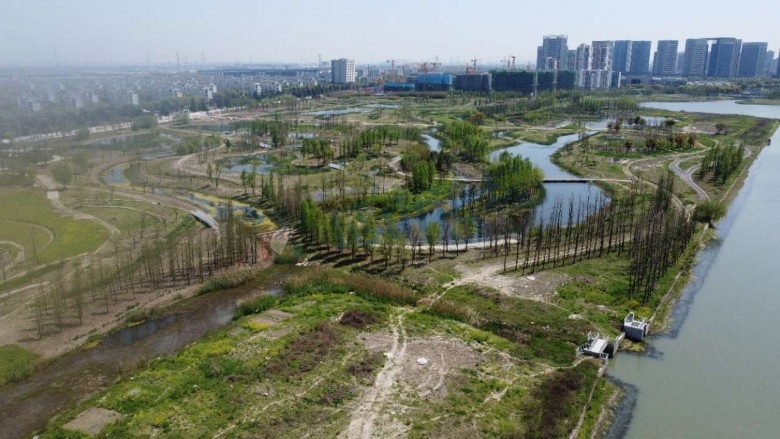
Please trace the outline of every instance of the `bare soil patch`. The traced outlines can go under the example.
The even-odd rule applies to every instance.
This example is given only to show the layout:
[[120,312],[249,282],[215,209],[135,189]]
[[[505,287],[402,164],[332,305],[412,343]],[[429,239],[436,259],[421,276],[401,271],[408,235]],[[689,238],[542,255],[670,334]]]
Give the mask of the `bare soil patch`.
[[477,266],[471,266],[458,264],[453,268],[462,273],[462,277],[444,286],[449,287],[470,284],[475,284],[490,287],[505,295],[546,302],[550,303],[558,288],[570,279],[564,274],[550,272],[546,271],[528,275],[520,276],[511,271],[508,275],[501,274],[503,263],[489,265]]
[[84,433],[90,436],[97,436],[105,426],[123,417],[120,413],[106,409],[93,407],[83,412],[73,420],[64,425],[65,429]]
[[357,339],[373,354],[383,354],[386,358],[385,364],[371,387],[367,388],[352,410],[352,420],[349,427],[339,436],[343,438],[403,437],[409,428],[400,420],[413,404],[427,398],[441,398],[447,395],[447,383],[461,368],[473,368],[479,365],[481,356],[465,342],[452,338],[439,335],[416,338],[407,337],[401,316],[396,322],[391,324],[391,332],[385,331],[362,334]]

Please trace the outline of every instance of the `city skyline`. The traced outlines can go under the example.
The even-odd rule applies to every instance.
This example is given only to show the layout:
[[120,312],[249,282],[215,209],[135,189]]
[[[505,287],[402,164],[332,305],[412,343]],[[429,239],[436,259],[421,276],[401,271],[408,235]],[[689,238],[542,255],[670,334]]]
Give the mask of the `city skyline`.
[[708,3],[708,11],[728,10],[730,14],[708,14],[704,21],[699,7],[665,0],[657,1],[652,8],[624,8],[599,0],[591,2],[586,9],[578,2],[562,0],[552,5],[529,5],[506,1],[490,0],[476,4],[459,1],[445,3],[399,0],[391,4],[366,5],[354,0],[338,0],[326,3],[303,0],[266,4],[245,0],[236,0],[225,6],[203,1],[131,2],[85,0],[77,2],[31,0],[23,3],[5,1],[0,19],[0,66],[126,64],[181,64],[270,62],[307,64],[343,57],[354,59],[358,64],[381,63],[392,58],[409,62],[432,61],[437,57],[445,64],[465,64],[475,56],[484,64],[493,64],[510,55],[515,55],[519,63],[535,63],[537,49],[544,35],[567,34],[570,50],[582,43],[611,40],[651,40],[654,53],[659,40],[679,40],[681,49],[688,38],[734,37],[746,42],[767,42],[770,50],[780,50],[780,39],[773,31],[771,14],[760,14],[773,9],[768,1],[746,0],[737,11],[733,5],[719,0]]

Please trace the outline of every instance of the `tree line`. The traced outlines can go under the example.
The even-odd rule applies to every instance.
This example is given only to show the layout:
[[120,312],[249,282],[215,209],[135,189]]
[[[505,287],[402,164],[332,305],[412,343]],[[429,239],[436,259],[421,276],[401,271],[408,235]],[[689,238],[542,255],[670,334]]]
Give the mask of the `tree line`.
[[[38,284],[38,296],[29,307],[40,339],[48,334],[59,332],[66,326],[82,324],[86,312],[109,312],[112,304],[133,300],[139,296],[152,293],[161,289],[171,289],[195,283],[201,283],[218,275],[225,269],[239,265],[255,265],[263,260],[261,249],[263,244],[254,227],[243,222],[229,213],[220,224],[219,233],[203,234],[193,230],[183,235],[174,233],[163,239],[151,240],[138,249],[121,251],[115,242],[112,258],[93,258],[82,266],[75,265],[69,276],[61,267],[51,282]],[[228,211],[232,211],[232,206],[228,204]],[[191,218],[184,221],[191,224]]]

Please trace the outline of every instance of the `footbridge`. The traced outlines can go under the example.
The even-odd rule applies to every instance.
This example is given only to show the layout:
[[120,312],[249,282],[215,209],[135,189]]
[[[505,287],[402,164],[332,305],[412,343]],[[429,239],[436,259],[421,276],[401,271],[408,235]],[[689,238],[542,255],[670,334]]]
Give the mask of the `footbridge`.
[[194,210],[189,213],[202,223],[208,227],[214,229],[218,236],[222,235],[221,234],[221,230],[218,222],[212,216],[201,210]]
[[[631,181],[627,179],[599,178],[571,177],[551,177],[549,178],[544,178],[542,183],[590,183],[600,181],[616,182],[621,181]],[[456,177],[457,178],[448,178],[445,180],[468,183],[478,183],[486,181],[481,178]]]

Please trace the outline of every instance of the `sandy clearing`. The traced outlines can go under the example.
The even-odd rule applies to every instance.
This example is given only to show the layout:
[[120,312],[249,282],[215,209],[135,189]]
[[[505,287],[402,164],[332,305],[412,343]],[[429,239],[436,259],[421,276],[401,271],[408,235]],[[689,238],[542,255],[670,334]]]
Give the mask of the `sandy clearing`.
[[[447,378],[460,369],[478,367],[483,356],[466,343],[455,338],[439,335],[411,338],[405,332],[402,313],[390,325],[390,330],[363,334],[357,339],[371,352],[384,352],[387,359],[384,366],[377,376],[374,383],[358,400],[353,410],[349,427],[338,437],[345,438],[395,437],[404,437],[408,428],[400,419],[407,409],[404,399],[410,399],[409,403],[423,399],[442,398],[447,394]],[[418,359],[426,359],[428,364],[420,365]]]
[[80,414],[74,419],[63,426],[64,429],[81,432],[91,436],[97,436],[105,426],[124,417],[116,411],[95,407],[88,409]]

